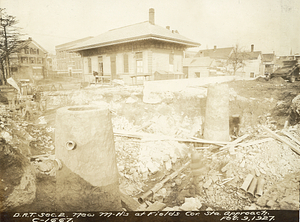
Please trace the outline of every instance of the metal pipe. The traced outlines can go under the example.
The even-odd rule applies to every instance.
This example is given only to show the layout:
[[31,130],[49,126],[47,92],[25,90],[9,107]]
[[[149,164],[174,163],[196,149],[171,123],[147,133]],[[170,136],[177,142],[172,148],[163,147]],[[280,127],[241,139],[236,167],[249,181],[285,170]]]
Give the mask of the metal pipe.
[[259,198],[258,197],[262,196],[263,192],[263,188],[264,188],[265,181],[264,179],[260,177],[259,179],[258,177],[257,188],[255,196],[255,197]]
[[241,187],[241,189],[247,192],[248,188],[249,187],[251,182],[252,182],[254,176],[252,174],[248,174],[245,180],[244,181],[244,182]]
[[254,195],[254,194],[257,184],[257,178],[253,178],[253,179],[249,187],[247,192],[251,194],[253,197]]
[[186,168],[192,162],[190,161],[189,161],[180,168],[171,174],[169,175],[163,180],[157,184],[151,189],[144,194],[140,197],[138,199],[139,203],[141,203],[142,204],[149,195],[153,194],[163,187],[164,184],[171,179],[175,178],[178,174]]

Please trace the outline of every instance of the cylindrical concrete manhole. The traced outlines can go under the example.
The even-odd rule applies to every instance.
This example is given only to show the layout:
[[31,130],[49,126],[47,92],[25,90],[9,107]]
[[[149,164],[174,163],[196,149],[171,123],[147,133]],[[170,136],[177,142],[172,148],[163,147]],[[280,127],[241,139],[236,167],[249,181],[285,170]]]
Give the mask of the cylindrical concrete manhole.
[[208,140],[223,141],[229,141],[229,88],[227,84],[213,84],[208,87],[206,107],[205,121],[204,128],[204,138]]
[[61,108],[57,110],[55,136],[56,156],[62,163],[62,169],[57,171],[56,191],[57,199],[57,210],[64,211],[116,211],[121,210],[121,202],[119,192],[119,176],[117,168],[113,131],[109,109],[105,108],[88,106],[74,106]]

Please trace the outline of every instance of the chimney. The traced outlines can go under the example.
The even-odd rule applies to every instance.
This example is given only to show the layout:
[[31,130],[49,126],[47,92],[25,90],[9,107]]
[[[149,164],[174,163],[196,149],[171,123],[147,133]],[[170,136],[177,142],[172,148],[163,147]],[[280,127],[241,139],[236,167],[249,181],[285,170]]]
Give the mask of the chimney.
[[166,26],[166,29],[170,30],[170,26]]
[[155,13],[154,15],[155,11],[154,13],[154,8],[150,8],[149,11],[149,23],[153,25],[155,25]]
[[252,44],[251,47],[251,52],[255,51],[254,50],[254,44]]
[[216,44],[214,47],[214,50],[218,49],[217,48]]

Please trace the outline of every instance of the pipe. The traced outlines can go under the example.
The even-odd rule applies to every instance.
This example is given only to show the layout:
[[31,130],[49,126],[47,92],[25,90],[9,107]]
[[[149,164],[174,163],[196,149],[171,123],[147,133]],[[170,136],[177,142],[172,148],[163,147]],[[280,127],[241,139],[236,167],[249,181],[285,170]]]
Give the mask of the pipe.
[[244,182],[241,187],[241,189],[247,192],[248,188],[249,187],[251,182],[252,182],[254,176],[252,174],[248,174],[245,180],[244,181]]
[[171,179],[175,178],[178,174],[186,168],[192,162],[190,161],[189,161],[180,168],[171,174],[169,175],[163,180],[159,183],[156,184],[153,188],[149,190],[140,197],[138,199],[139,203],[144,203],[145,199],[146,198],[150,195],[153,194],[162,188],[165,183]]
[[257,184],[257,180],[258,182],[257,178],[253,178],[253,179],[249,187],[247,192],[251,194],[253,197],[254,195],[254,194]]
[[263,192],[264,184],[265,184],[265,180],[262,178],[258,178],[257,187],[256,193],[255,196],[257,198],[261,196],[262,196]]
[[65,145],[67,150],[72,150],[76,148],[76,143],[72,141],[67,141]]

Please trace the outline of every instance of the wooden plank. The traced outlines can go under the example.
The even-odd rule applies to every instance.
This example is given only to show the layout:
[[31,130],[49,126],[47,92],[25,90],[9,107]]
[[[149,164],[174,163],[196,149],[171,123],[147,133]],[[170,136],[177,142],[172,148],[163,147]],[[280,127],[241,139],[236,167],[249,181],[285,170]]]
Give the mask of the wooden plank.
[[229,144],[219,149],[222,150],[229,149],[233,147],[237,146],[238,143],[242,141],[248,137],[249,137],[249,134],[247,134],[243,135],[244,136],[238,138],[232,142],[230,143],[232,144]]
[[262,126],[263,129],[271,135],[273,136],[280,141],[286,144],[295,152],[299,155],[300,155],[300,149],[296,146],[292,144],[286,139],[278,135],[274,132],[268,128],[264,126]]
[[196,139],[191,138],[187,139],[177,138],[169,136],[146,133],[136,132],[131,132],[119,130],[114,130],[114,135],[117,136],[122,136],[126,137],[143,139],[143,141],[147,141],[164,140],[171,140],[181,142],[200,143],[215,144],[222,145],[226,144],[230,144],[233,142],[219,141],[213,141],[201,139],[200,138]]
[[264,139],[253,141],[246,143],[242,143],[238,144],[238,146],[247,147],[245,146],[250,146],[262,143],[268,142],[273,140],[273,138],[264,138]]
[[299,145],[300,145],[300,141],[296,138],[289,132],[285,130],[282,130],[282,133],[289,137],[291,139]]

